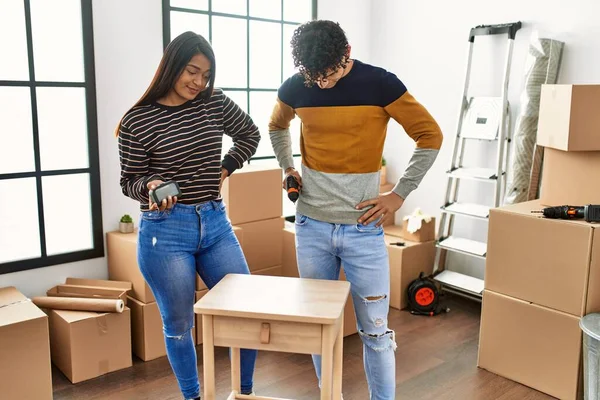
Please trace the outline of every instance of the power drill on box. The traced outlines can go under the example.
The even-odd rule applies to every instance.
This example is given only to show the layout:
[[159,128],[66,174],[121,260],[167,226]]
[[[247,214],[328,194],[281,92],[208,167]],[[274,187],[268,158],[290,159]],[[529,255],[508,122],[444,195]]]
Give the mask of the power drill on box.
[[591,204],[583,206],[571,206],[567,205],[552,207],[547,207],[538,211],[532,211],[532,213],[541,213],[544,217],[554,219],[582,219],[588,222],[600,222],[600,205],[594,205]]

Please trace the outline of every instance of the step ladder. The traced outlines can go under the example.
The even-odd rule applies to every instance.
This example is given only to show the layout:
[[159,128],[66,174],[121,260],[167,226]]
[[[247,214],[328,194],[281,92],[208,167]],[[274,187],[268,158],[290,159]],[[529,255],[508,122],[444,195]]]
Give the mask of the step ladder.
[[[465,81],[450,168],[447,172],[447,187],[441,215],[436,247],[435,263],[433,272],[435,280],[440,284],[442,289],[472,299],[481,301],[484,287],[484,280],[447,269],[447,262],[443,271],[439,271],[442,255],[446,252],[458,253],[478,259],[485,259],[487,251],[487,243],[453,236],[454,218],[473,218],[488,221],[490,208],[499,207],[506,178],[510,140],[510,111],[507,96],[509,78],[515,35],[521,27],[521,22],[496,25],[483,25],[472,28],[469,35],[468,54]],[[500,97],[468,97],[469,85],[475,37],[485,35],[508,35],[508,43]],[[497,146],[495,168],[467,167],[463,166],[465,143],[470,140],[497,142]],[[471,180],[494,188],[494,198],[492,206],[459,202],[459,184],[461,180]]]

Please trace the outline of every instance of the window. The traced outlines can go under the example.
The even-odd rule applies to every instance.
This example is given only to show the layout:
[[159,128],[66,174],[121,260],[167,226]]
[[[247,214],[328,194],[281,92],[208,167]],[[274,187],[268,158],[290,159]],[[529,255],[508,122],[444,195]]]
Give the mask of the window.
[[0,70],[0,192],[4,204],[0,209],[0,274],[104,256],[100,193],[99,168],[93,56],[92,15],[92,0],[64,0],[60,2],[50,2],[46,0],[3,0],[0,4],[0,44],[3,54]]
[[[268,136],[268,124],[270,115],[276,100],[277,90],[282,82],[295,72],[291,53],[290,42],[294,29],[303,22],[316,18],[316,0],[163,0],[163,35],[165,48],[175,36],[190,30],[202,35],[210,41],[214,49],[218,65],[215,86],[223,89],[227,95],[249,114],[260,129],[262,138],[253,160],[273,159],[274,155]],[[290,129],[292,134],[294,154],[299,155],[300,121],[295,118]],[[231,145],[231,140],[225,136],[223,143],[223,153],[227,151]]]

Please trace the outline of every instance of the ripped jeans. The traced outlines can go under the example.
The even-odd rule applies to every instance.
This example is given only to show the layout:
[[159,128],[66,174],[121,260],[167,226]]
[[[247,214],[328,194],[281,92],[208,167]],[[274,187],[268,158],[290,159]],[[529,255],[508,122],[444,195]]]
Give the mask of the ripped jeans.
[[[198,273],[209,289],[213,287],[228,273],[249,274],[249,270],[240,246],[225,211],[225,206],[222,201],[218,200],[195,205],[186,205],[178,203],[170,210],[143,212],[140,218],[138,242],[138,264],[143,275],[155,296],[162,319],[167,355],[181,391],[185,399],[193,399],[200,396],[196,351],[191,334],[195,318],[193,307],[195,301],[196,277]],[[254,367],[258,351],[241,349],[241,388],[243,395],[252,392]]]
[[[339,279],[340,269],[342,265],[347,279],[351,284],[351,293],[357,319],[357,326],[363,345],[363,360],[371,400],[389,400],[395,398],[395,333],[388,328],[387,319],[389,308],[389,293],[390,289],[389,260],[382,227],[375,227],[375,223],[365,226],[359,224],[345,225],[327,223],[315,220],[297,212],[296,217],[296,242],[299,273],[302,278],[327,279]],[[320,387],[321,357],[313,354],[313,359]]]

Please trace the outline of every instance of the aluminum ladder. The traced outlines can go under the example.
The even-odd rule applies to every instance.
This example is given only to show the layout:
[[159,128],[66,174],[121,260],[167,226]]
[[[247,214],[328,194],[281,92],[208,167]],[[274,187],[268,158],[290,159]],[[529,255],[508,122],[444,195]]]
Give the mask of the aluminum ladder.
[[[455,217],[473,218],[488,221],[490,208],[500,207],[506,176],[510,139],[510,111],[507,95],[511,62],[516,33],[521,27],[521,21],[499,25],[482,25],[472,28],[469,35],[467,67],[459,117],[456,128],[453,151],[450,168],[447,172],[447,185],[436,243],[436,253],[433,273],[434,279],[440,284],[441,289],[481,302],[484,286],[484,279],[445,269],[440,271],[441,256],[447,252],[453,252],[484,260],[487,252],[487,243],[453,236],[454,221]],[[500,97],[468,97],[475,37],[484,35],[508,35],[508,43]],[[462,166],[466,140],[483,140],[497,143],[495,168],[468,167]],[[463,203],[459,202],[459,182],[466,179],[494,186],[494,204],[490,205]]]

